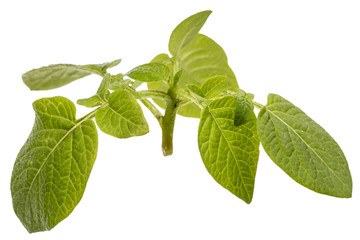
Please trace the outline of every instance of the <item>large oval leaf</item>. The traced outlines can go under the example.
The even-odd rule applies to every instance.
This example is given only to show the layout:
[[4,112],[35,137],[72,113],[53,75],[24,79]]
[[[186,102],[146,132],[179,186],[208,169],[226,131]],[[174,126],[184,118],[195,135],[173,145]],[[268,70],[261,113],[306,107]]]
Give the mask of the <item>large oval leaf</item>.
[[96,158],[98,142],[97,137],[97,131],[94,122],[88,118],[81,119],[80,121],[75,120],[75,105],[69,100],[62,97],[55,97],[42,99],[35,101],[33,105],[36,114],[35,123],[31,133],[18,155],[13,170],[11,181],[11,189],[14,211],[29,232],[35,232],[49,230],[51,229],[70,214],[82,198],[89,176]]
[[254,112],[249,113],[252,119],[238,126],[234,126],[235,108],[236,101],[235,97],[228,96],[223,98],[212,101],[209,106],[204,109],[201,115],[198,134],[198,144],[201,156],[206,167],[209,172],[217,182],[241,199],[248,203],[252,200],[254,188],[254,184],[259,154],[259,146],[260,142],[257,134],[256,119]]
[[352,193],[352,181],[351,176],[345,156],[339,146],[331,136],[320,126],[309,117],[301,110],[285,99],[278,95],[270,94],[268,97],[268,104],[261,109],[258,118],[258,129],[261,142],[266,152],[272,160],[292,178],[300,184],[316,192],[338,197],[351,197]]

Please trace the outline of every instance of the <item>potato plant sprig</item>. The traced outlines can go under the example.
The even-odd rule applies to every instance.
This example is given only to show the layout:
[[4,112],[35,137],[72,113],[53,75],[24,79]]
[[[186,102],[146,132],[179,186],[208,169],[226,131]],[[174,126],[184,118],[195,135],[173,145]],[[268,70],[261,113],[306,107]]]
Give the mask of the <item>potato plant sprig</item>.
[[[97,155],[98,141],[97,127],[105,133],[118,138],[126,138],[143,135],[149,133],[149,127],[139,103],[148,108],[157,120],[162,131],[162,149],[164,156],[172,155],[173,151],[173,132],[177,114],[187,117],[200,118],[198,133],[198,147],[205,166],[213,178],[226,189],[247,203],[252,201],[258,160],[260,143],[271,159],[296,182],[316,192],[340,198],[349,198],[352,194],[352,180],[347,161],[340,147],[328,133],[296,106],[281,96],[269,93],[267,103],[263,105],[254,101],[254,95],[239,88],[235,75],[228,64],[225,52],[215,41],[199,32],[212,11],[203,11],[189,17],[179,24],[172,32],[169,42],[169,54],[159,54],[150,62],[136,67],[125,73],[113,74],[107,73],[108,69],[121,63],[121,59],[101,64],[76,65],[68,64],[57,64],[31,70],[23,75],[23,81],[32,90],[48,90],[60,87],[91,74],[97,74],[103,78],[94,96],[77,100],[78,105],[96,109],[78,120],[75,116],[76,110],[75,104],[68,99],[60,96],[39,99],[32,104],[36,115],[33,129],[18,155],[14,165],[11,181],[11,189],[14,211],[29,233],[50,230],[70,214],[82,198],[90,174]],[[147,90],[136,90],[143,83],[147,84]],[[166,110],[163,116],[156,105]],[[255,106],[260,110],[257,116],[254,111]]]

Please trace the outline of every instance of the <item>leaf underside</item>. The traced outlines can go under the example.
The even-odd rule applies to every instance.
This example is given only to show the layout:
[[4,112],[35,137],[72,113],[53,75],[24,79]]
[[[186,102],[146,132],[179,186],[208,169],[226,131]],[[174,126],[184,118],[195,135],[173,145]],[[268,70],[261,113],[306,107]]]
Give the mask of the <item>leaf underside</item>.
[[86,120],[76,121],[75,116],[75,105],[69,100],[62,97],[54,97],[37,100],[33,104],[36,115],[35,123],[31,133],[18,155],[14,166],[11,181],[11,189],[14,211],[29,232],[35,232],[49,230],[51,229],[70,214],[82,198],[89,176],[96,158],[98,144],[96,127],[92,120]]
[[212,101],[209,106],[204,109],[201,115],[198,133],[198,144],[201,156],[206,167],[209,172],[218,183],[238,197],[247,203],[251,202],[253,195],[255,178],[259,153],[259,146],[260,142],[257,134],[256,117],[252,112],[252,119],[244,124],[237,126],[234,125],[235,104],[236,98],[229,96]]
[[351,197],[352,193],[352,181],[351,176],[345,156],[339,146],[331,136],[320,126],[309,117],[305,113],[288,101],[280,96],[273,94],[269,94],[267,105],[262,108],[258,116],[258,130],[261,142],[266,152],[272,160],[292,178],[300,184],[316,192],[337,197]]
[[114,61],[101,64],[76,65],[68,64],[59,64],[51,65],[31,70],[27,72],[22,75],[23,81],[31,90],[48,90],[58,88],[62,86],[66,85],[78,79],[82,78],[91,74],[96,74],[101,76],[105,75],[107,69],[115,66],[119,64],[121,60],[119,59]]

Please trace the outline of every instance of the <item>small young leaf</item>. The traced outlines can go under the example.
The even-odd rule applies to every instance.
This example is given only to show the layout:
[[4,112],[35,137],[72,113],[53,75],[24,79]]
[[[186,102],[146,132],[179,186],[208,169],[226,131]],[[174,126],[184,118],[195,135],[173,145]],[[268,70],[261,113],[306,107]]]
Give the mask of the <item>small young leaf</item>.
[[114,91],[120,90],[124,90],[132,81],[129,79],[125,79],[123,80],[114,82],[110,84],[109,89],[113,90]]
[[97,65],[102,69],[103,74],[105,74],[108,68],[111,68],[116,66],[121,63],[121,59],[118,59],[111,62],[108,62],[100,64]]
[[202,84],[201,89],[206,99],[210,99],[219,96],[220,93],[222,93],[227,90],[228,85],[227,80],[225,76],[215,76],[208,79]]
[[266,152],[273,161],[293,179],[300,184],[316,192],[337,197],[351,197],[352,193],[352,181],[351,176],[345,156],[339,146],[331,136],[320,126],[309,117],[305,113],[281,96],[269,93],[267,105],[262,108],[258,116],[258,130],[261,142]]
[[82,78],[91,74],[97,74],[101,76],[105,75],[106,71],[109,67],[113,67],[120,63],[120,60],[116,60],[108,63],[98,64],[80,65],[64,64],[48,65],[50,66],[43,67],[29,71],[22,75],[23,81],[31,90],[48,90],[61,87],[70,83],[75,80]]
[[189,84],[188,86],[187,84],[187,88],[192,92],[199,96],[203,97],[204,95],[202,91],[198,86],[193,84]]
[[247,99],[248,98],[241,96],[239,96],[237,97],[236,98],[235,117],[234,122],[235,126],[238,126],[252,120],[253,119],[253,115],[254,107],[253,103]]
[[108,104],[106,107],[99,109],[95,115],[95,119],[98,126],[102,131],[112,136],[119,138],[128,138],[134,136],[138,136],[143,135],[149,132],[149,128],[147,123],[145,119],[141,108],[132,94],[125,90],[120,90],[112,93],[111,94],[108,100]]
[[[163,53],[158,55],[153,59],[152,59],[151,63],[160,63],[166,65],[170,70],[170,75],[172,75],[173,64],[173,60],[170,58],[168,54]],[[165,79],[167,80],[163,80],[154,82],[149,82],[147,83],[148,89],[151,89],[160,91],[167,92],[169,87],[168,79]],[[153,99],[154,102],[162,108],[166,109],[165,108],[165,103],[163,100],[159,99]]]
[[31,133],[18,155],[13,170],[11,180],[11,189],[14,211],[25,227],[30,233],[41,231],[50,230],[70,214],[82,198],[89,176],[96,158],[98,142],[96,126],[90,117],[79,120],[75,120],[75,105],[69,100],[62,97],[54,97],[41,99],[34,102],[33,106],[36,114],[35,123]]
[[172,67],[173,61],[169,56],[168,54],[162,53],[163,54],[159,54],[153,59],[152,59],[151,63],[160,63],[166,65],[170,70]]
[[109,94],[109,90],[110,80],[110,74],[108,73],[106,73],[97,91],[97,94],[101,100],[106,101]]
[[106,73],[98,89],[96,94],[93,96],[88,98],[80,99],[76,102],[80,105],[82,105],[88,107],[93,107],[98,106],[105,102],[106,102],[107,99],[109,94],[110,94],[109,90],[108,90],[110,82],[110,74],[108,73]]
[[176,73],[174,76],[173,82],[175,86],[177,83],[178,83],[182,75],[183,71],[184,70],[181,70],[177,72]]
[[169,49],[170,53],[174,56],[177,56],[178,51],[192,40],[198,33],[206,21],[208,17],[211,13],[211,11],[203,11],[189,17],[180,23],[173,31],[170,37],[169,44]]
[[202,112],[200,120],[198,135],[198,143],[201,156],[206,167],[209,172],[218,183],[241,199],[247,203],[251,202],[253,195],[255,178],[259,153],[259,146],[260,142],[257,134],[256,119],[254,112],[251,120],[239,126],[234,125],[235,104],[236,98],[231,96],[226,97],[212,101]]
[[159,63],[150,63],[142,65],[141,65],[129,71],[126,75],[131,78],[142,82],[153,82],[158,81],[165,80],[169,77],[170,71],[170,70],[166,65]]
[[79,99],[77,100],[77,104],[87,107],[93,108],[92,107],[100,106],[102,103],[102,101],[98,95],[95,95],[89,98]]

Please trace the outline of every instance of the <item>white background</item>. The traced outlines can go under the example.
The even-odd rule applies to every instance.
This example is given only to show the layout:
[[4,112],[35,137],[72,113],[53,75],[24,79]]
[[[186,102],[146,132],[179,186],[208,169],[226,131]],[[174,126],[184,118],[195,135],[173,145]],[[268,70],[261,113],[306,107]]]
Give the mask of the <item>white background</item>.
[[[359,85],[360,73],[360,1],[306,1],[195,1],[134,1],[14,1],[0,2],[0,49],[1,129],[0,142],[1,156],[0,179],[0,239],[216,239],[359,239],[360,205],[359,187],[360,175]],[[70,63],[77,64],[100,63],[120,58],[124,61],[110,72],[125,72],[133,67],[148,62],[158,53],[167,52],[168,39],[173,28],[186,17],[203,10],[214,10],[201,32],[215,40],[224,48],[242,89],[255,94],[255,100],[265,104],[268,92],[277,93],[290,100],[325,128],[338,142],[347,157],[353,178],[353,198],[339,199],[317,194],[297,184],[284,173],[261,150],[253,201],[248,205],[217,184],[206,171],[197,148],[197,131],[198,119],[177,118],[174,140],[174,156],[163,158],[160,148],[161,136],[159,126],[150,113],[145,109],[151,132],[146,136],[120,140],[99,132],[98,156],[82,200],[70,216],[49,232],[28,234],[12,210],[10,183],[12,167],[18,152],[32,129],[34,115],[31,105],[34,100],[43,97],[62,95],[74,101],[93,95],[100,81],[99,76],[88,77],[56,90],[32,93],[22,82],[21,74],[33,68],[56,63]],[[78,117],[84,115],[89,109],[78,107]]]

